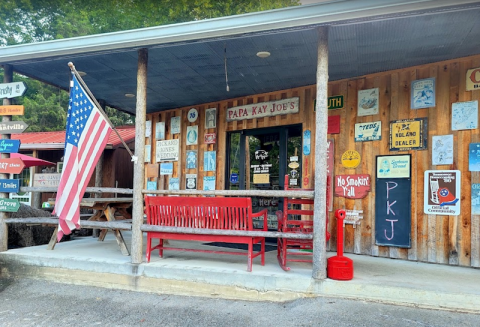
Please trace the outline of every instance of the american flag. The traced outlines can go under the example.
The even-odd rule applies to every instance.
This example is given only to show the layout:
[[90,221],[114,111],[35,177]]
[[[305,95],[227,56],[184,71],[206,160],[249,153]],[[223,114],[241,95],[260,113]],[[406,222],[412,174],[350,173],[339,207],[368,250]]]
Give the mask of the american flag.
[[80,211],[79,205],[97,162],[103,151],[112,130],[106,119],[92,101],[79,83],[75,75],[72,73],[73,77],[70,86],[70,96],[67,117],[65,147],[64,164],[56,199],[54,213],[58,215],[59,219],[59,225],[57,237],[58,243],[63,236],[70,234],[73,229],[80,227]]

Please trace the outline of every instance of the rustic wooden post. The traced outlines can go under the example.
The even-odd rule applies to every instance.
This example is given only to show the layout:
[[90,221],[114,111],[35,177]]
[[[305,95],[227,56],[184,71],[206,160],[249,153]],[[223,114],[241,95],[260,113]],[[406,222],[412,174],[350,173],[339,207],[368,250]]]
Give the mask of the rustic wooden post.
[[[42,208],[42,193],[38,192],[31,192],[31,207],[38,209]],[[33,186],[35,178],[37,167],[30,167],[30,179],[32,182],[32,186]],[[33,157],[38,158],[38,150],[34,150],[33,153]]]
[[316,102],[315,155],[315,180],[314,187],[315,191],[314,200],[314,226],[313,249],[313,264],[312,277],[315,279],[326,279],[326,266],[327,262],[326,253],[326,208],[327,162],[326,158],[327,148],[327,138],[328,116],[327,112],[328,78],[328,27],[320,27],[318,30],[318,56],[316,81],[317,79]]
[[[7,251],[8,247],[8,227],[5,221],[6,218],[8,218],[8,212],[0,212],[0,252]],[[12,82],[13,78],[13,73],[11,65],[4,65],[4,77],[3,82],[8,83]],[[3,105],[11,105],[11,99],[5,98],[3,100]],[[4,122],[11,121],[12,116],[3,116],[2,121]],[[7,179],[9,178],[8,174],[0,174],[0,179]],[[10,139],[10,134],[3,134],[1,139]],[[8,193],[0,193],[0,198],[8,198]],[[9,158],[10,154],[2,153],[0,158]]]
[[137,90],[136,113],[135,134],[135,151],[136,161],[134,165],[134,174],[132,220],[132,233],[131,256],[132,264],[140,264],[142,261],[142,247],[143,235],[141,229],[143,223],[144,207],[142,191],[144,187],[144,158],[146,118],[147,84],[148,49],[143,48],[138,50]]

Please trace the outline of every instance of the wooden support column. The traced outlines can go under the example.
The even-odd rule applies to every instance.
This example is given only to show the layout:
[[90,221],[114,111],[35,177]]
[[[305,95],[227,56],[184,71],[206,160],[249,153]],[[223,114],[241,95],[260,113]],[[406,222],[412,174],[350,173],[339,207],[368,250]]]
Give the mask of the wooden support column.
[[142,245],[143,237],[141,229],[143,222],[144,206],[142,190],[144,187],[144,177],[145,173],[144,164],[146,116],[147,86],[147,75],[148,51],[146,48],[138,49],[137,91],[136,111],[135,136],[135,155],[137,159],[134,165],[134,174],[132,220],[132,233],[131,256],[132,264],[138,264],[142,263]]
[[[95,187],[102,187],[103,176],[103,172],[104,154],[105,150],[104,150],[101,155],[97,163],[95,170]],[[104,111],[106,106],[104,100],[100,99],[98,102]],[[101,193],[96,193],[95,196],[97,198],[102,197]],[[110,186],[114,186],[112,185],[107,185]]]
[[[8,247],[8,227],[5,221],[9,216],[7,212],[0,212],[0,252],[7,251]],[[4,65],[4,77],[3,82],[8,83],[12,82],[13,78],[13,71],[11,65]],[[11,99],[5,98],[3,101],[3,105],[11,105]],[[12,116],[3,116],[2,119],[3,122],[11,121]],[[0,174],[0,179],[7,179],[9,178],[8,174]],[[10,154],[2,153],[0,158],[10,158]],[[3,134],[1,139],[10,139],[10,134]],[[8,198],[8,193],[0,193],[0,198]]]
[[[31,192],[31,207],[38,209],[42,209],[42,193],[38,192]],[[34,166],[29,168],[30,170],[30,178],[32,186],[33,186],[33,181],[35,180],[35,176],[37,169],[38,168]],[[36,158],[38,158],[38,150],[33,150],[33,152],[32,156]]]
[[327,262],[326,251],[326,198],[327,176],[327,162],[326,158],[327,148],[327,138],[328,116],[327,112],[328,80],[328,27],[320,27],[318,30],[318,50],[317,73],[316,78],[317,82],[316,101],[316,120],[315,124],[316,128],[315,137],[315,151],[314,214],[313,258],[313,264],[312,277],[315,279],[325,279]]

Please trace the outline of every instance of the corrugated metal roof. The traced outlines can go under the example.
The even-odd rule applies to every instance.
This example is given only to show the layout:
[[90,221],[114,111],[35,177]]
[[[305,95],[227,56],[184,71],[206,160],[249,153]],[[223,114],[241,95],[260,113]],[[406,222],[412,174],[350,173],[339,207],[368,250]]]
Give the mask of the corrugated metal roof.
[[[65,131],[56,131],[52,132],[36,132],[16,134],[11,134],[11,139],[21,140],[21,149],[57,149],[64,148],[65,138]],[[134,126],[124,126],[116,128],[122,138],[127,144],[135,140],[135,130]],[[116,148],[122,144],[120,139],[113,130],[106,145],[107,150],[108,149]]]

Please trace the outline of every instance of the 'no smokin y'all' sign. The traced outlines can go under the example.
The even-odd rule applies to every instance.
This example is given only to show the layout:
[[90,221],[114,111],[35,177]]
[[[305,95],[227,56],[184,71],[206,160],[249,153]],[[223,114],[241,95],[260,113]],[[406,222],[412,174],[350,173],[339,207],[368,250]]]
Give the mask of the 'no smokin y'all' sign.
[[335,191],[335,195],[337,196],[354,199],[358,199],[363,198],[367,195],[370,190],[370,175],[366,174],[361,174],[357,175],[336,175]]
[[299,100],[298,96],[293,98],[283,99],[274,101],[251,104],[234,107],[227,109],[227,113],[226,118],[227,122],[258,118],[265,117],[288,114],[295,113],[299,113]]

